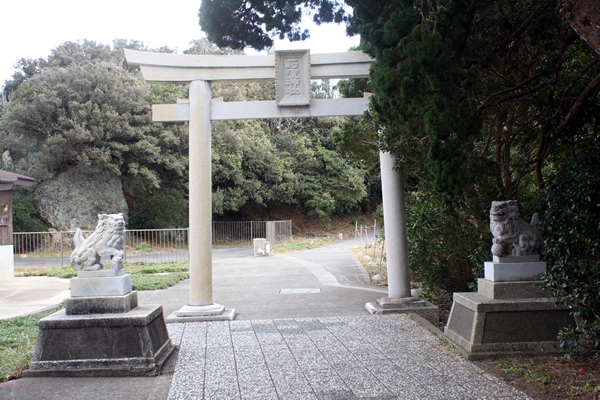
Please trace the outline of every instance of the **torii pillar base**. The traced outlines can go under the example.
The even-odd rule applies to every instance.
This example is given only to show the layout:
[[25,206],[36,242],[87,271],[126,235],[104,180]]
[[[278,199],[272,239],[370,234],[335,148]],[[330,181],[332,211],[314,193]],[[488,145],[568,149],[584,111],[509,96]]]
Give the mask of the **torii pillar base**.
[[438,324],[438,307],[431,303],[422,299],[416,297],[396,298],[384,297],[373,302],[366,303],[365,307],[371,314],[376,315],[394,313],[410,313],[417,314],[424,318],[434,325]]
[[200,322],[213,321],[230,321],[234,319],[236,314],[235,309],[230,309],[218,304],[211,304],[213,305],[201,306],[190,306],[188,305],[183,307],[178,311],[174,312],[166,318],[166,323]]

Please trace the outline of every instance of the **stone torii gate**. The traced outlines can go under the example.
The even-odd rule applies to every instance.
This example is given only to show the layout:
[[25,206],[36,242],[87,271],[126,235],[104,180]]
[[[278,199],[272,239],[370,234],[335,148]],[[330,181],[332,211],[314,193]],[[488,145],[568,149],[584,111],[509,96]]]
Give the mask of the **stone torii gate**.
[[[368,78],[372,59],[360,51],[310,55],[308,50],[275,51],[275,55],[257,56],[235,55],[183,55],[147,52],[124,49],[128,66],[139,67],[146,81],[150,83],[189,83],[189,100],[167,105],[153,105],[153,122],[189,121],[189,217],[190,303],[168,318],[169,322],[179,322],[213,320],[232,320],[236,311],[212,302],[212,249],[211,150],[211,120],[257,119],[342,116],[360,116],[368,109],[369,98],[331,99],[310,99],[310,79],[333,79]],[[424,302],[410,297],[410,281],[407,257],[397,255],[388,260],[388,297],[366,305],[372,313],[401,310],[393,306],[401,304],[404,309],[409,302],[411,308],[424,306]],[[276,80],[277,101],[225,102],[215,99],[211,101],[211,82],[241,82],[259,80]],[[406,253],[406,231],[403,196],[384,203],[384,215],[388,247]],[[392,190],[402,190],[402,179],[400,173],[392,171],[394,158],[382,152],[382,165],[389,169],[381,179],[388,179]],[[391,225],[402,223],[388,233],[388,217]],[[389,257],[395,252],[388,250]]]

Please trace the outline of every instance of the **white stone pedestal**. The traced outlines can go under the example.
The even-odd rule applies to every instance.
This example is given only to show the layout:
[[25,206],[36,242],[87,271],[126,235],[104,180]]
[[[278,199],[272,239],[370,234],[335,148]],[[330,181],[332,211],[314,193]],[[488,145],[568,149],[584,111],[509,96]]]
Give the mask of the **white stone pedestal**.
[[112,276],[102,276],[112,272],[111,270],[102,270],[100,271],[93,271],[81,273],[77,277],[70,280],[71,297],[113,296],[123,296],[132,291],[132,285],[131,274]]
[[29,369],[23,373],[25,377],[68,377],[137,376],[154,376],[159,374],[162,367],[176,350],[168,335],[162,305],[138,305],[137,292],[132,291],[131,275],[118,270],[101,270],[97,271],[80,271],[77,278],[71,278],[71,297],[67,299],[65,309],[39,320],[39,333]]
[[539,256],[516,256],[498,257],[494,256],[494,261],[489,261],[484,263],[484,278],[493,282],[501,282],[524,281],[539,280],[539,275],[546,271],[546,263],[539,260]]
[[14,250],[13,245],[4,245],[0,247],[0,281],[11,280],[14,278]]

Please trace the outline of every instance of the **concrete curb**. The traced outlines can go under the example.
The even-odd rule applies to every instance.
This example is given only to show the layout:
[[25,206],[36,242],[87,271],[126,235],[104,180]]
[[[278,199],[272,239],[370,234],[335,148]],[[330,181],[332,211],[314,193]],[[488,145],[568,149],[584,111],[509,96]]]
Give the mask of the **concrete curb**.
[[369,274],[366,270],[362,264],[358,259],[352,250],[353,249],[349,249],[347,250],[351,253],[352,257],[363,276],[363,279],[366,285],[371,285],[371,279]]
[[[60,302],[60,303],[42,308],[38,310],[34,311],[24,314],[17,316],[20,317],[27,317],[33,315],[39,315],[54,311],[61,309],[64,304],[64,300]],[[12,317],[15,318],[17,317]]]
[[427,330],[434,335],[439,339],[445,339],[443,332],[429,321],[420,315],[418,314],[411,313],[407,313],[407,315],[420,324],[423,328]]

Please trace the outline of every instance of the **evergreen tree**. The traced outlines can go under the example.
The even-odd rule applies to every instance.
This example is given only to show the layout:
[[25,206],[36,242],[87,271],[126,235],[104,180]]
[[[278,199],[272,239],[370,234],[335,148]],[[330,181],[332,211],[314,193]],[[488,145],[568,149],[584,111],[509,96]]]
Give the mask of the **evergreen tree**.
[[507,1],[444,0],[416,2],[412,0],[346,0],[353,9],[353,15],[345,13],[342,3],[307,0],[281,3],[277,2],[233,0],[226,2],[204,2],[200,10],[200,23],[211,39],[226,41],[237,48],[252,46],[259,49],[270,45],[268,35],[292,31],[301,19],[300,7],[312,10],[316,21],[346,21],[348,34],[361,33],[361,49],[375,58],[371,74],[371,83],[374,94],[372,104],[381,129],[380,147],[402,154],[418,154],[437,190],[455,197],[476,183],[492,179],[502,197],[515,198],[521,194],[525,178],[533,172],[539,188],[544,184],[543,168],[549,157],[562,154],[578,150],[583,115],[594,110],[592,99],[600,83],[600,72],[595,55],[551,6],[551,0]]

